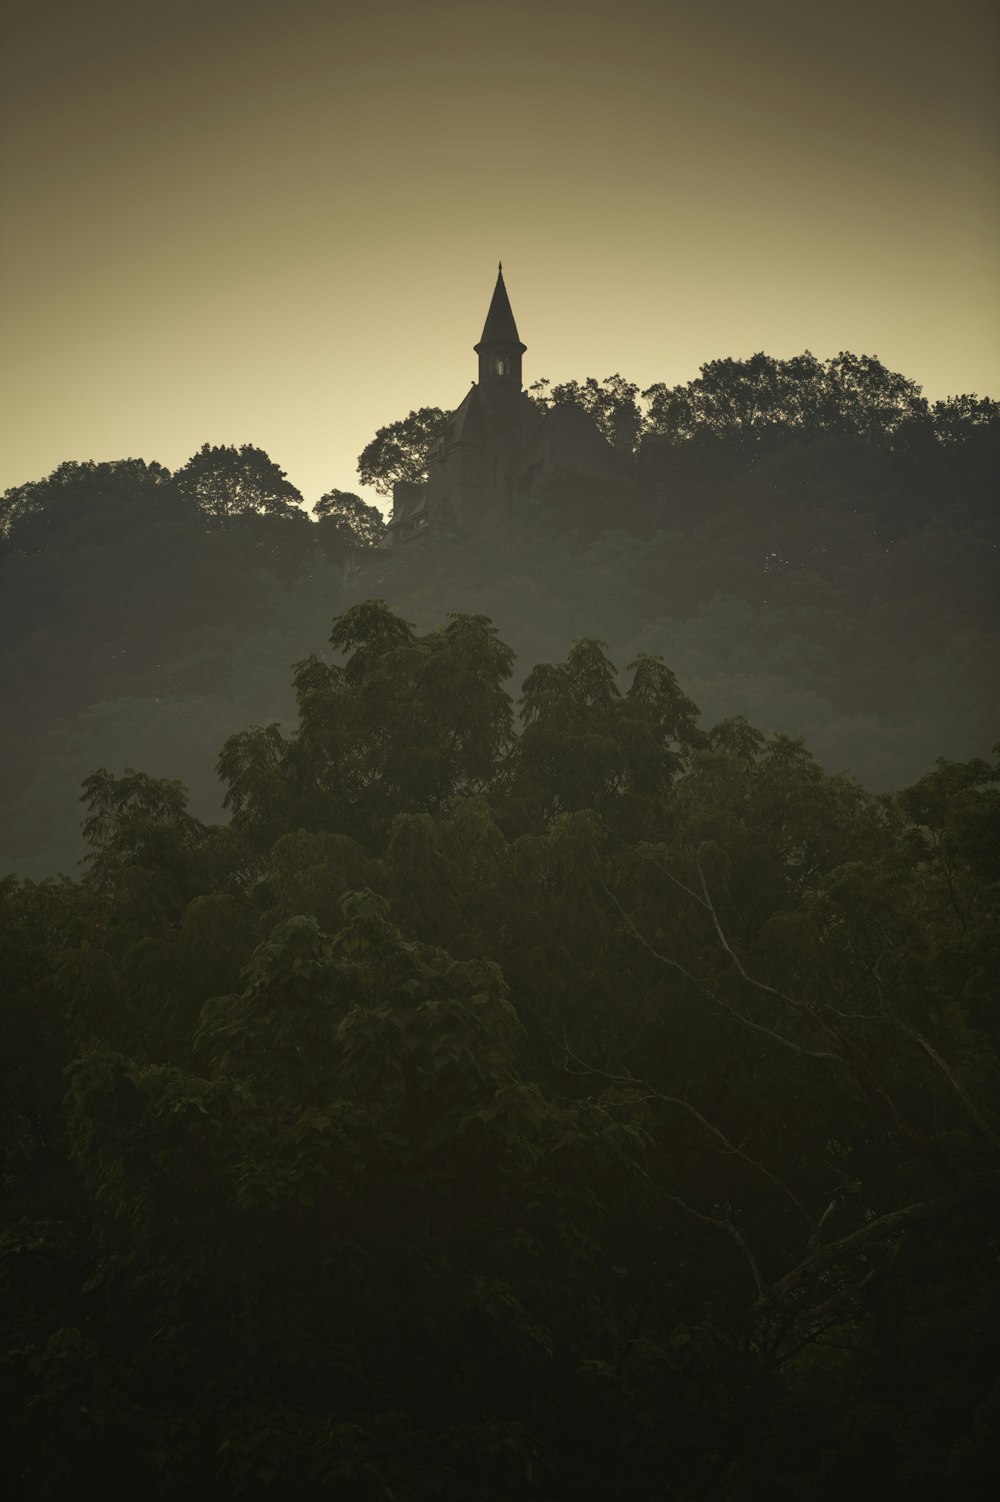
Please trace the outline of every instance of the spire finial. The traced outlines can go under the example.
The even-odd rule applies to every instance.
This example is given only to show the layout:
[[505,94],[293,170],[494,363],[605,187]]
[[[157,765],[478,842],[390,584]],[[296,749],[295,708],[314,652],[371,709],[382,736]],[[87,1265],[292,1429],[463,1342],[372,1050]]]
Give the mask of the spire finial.
[[[522,354],[525,348],[520,340],[503,277],[501,260],[499,264],[499,273],[479,344],[475,346],[477,353],[481,353],[480,345],[489,346],[500,359],[512,358],[511,348],[516,347]],[[482,367],[481,375],[498,373]],[[515,374],[520,375],[520,360]],[[512,347],[505,350],[498,346]],[[504,374],[509,375],[512,371],[506,370]]]
[[502,275],[502,261],[501,259],[498,263],[498,270]]

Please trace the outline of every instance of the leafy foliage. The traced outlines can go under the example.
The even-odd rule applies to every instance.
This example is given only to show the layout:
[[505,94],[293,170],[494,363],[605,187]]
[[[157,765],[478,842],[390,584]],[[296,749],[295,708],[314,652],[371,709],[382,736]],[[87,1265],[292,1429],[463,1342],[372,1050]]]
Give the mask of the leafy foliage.
[[631,454],[635,449],[643,423],[643,416],[638,402],[639,388],[616,373],[600,382],[591,376],[583,382],[574,381],[554,384],[544,378],[537,381],[529,388],[529,395],[543,411],[553,405],[567,404],[580,407],[592,418],[605,438],[622,452]]
[[[331,615],[374,593],[424,632],[448,613],[490,616],[524,664],[554,659],[575,636],[604,639],[615,663],[661,654],[711,716],[742,715],[756,725],[804,736],[825,767],[851,766],[868,787],[886,789],[912,783],[936,754],[960,762],[981,754],[996,736],[991,687],[998,674],[996,493],[999,449],[995,402],[967,395],[926,406],[907,380],[863,356],[822,362],[806,357],[717,362],[674,393],[687,415],[679,426],[655,418],[665,386],[643,397],[621,376],[564,383],[542,399],[581,404],[616,442],[619,476],[553,470],[531,507],[486,546],[452,528],[428,549],[397,549],[390,566],[370,545],[382,531],[381,518],[346,491],[328,491],[311,522],[278,466],[259,452],[217,447],[194,457],[178,476],[140,460],[69,465],[0,499],[0,678],[8,714],[0,725],[2,870],[73,870],[83,852],[77,833],[79,784],[96,766],[133,767],[187,784],[197,817],[218,818],[220,796],[210,768],[218,748],[241,725],[291,724],[296,709],[287,670],[322,641]],[[419,467],[439,414],[397,436]],[[215,497],[207,513],[190,485],[194,465]],[[369,552],[363,569],[347,574],[347,555]]]
[[[0,520],[6,725],[7,830],[40,874],[58,865],[83,777],[88,853],[79,879],[0,880],[0,1309],[3,1452],[18,1496],[398,1497],[837,1502],[844,1496],[977,1499],[996,1468],[999,1134],[996,1096],[1000,774],[985,756],[996,658],[996,404],[969,395],[934,404],[871,357],[773,359],[712,362],[686,386],[638,391],[620,377],[536,389],[536,399],[583,405],[619,448],[621,479],[590,487],[568,471],[488,549],[459,535],[345,578],[344,555],[379,540],[379,515],[347,491],[328,491],[309,521],[281,470],[256,449],[204,449],[177,475],[140,461],[68,465],[3,497]],[[369,455],[384,486],[419,473],[434,409],[420,409]]]
[[432,441],[447,419],[448,414],[438,407],[423,407],[409,413],[406,417],[379,429],[358,458],[358,475],[363,485],[372,485],[379,494],[391,496],[394,484],[398,481],[419,482],[427,478],[426,457]]
[[255,729],[229,740],[218,763],[236,825],[258,844],[257,829],[265,830],[263,842],[269,849],[276,831],[269,810],[283,810],[300,827],[338,829],[364,841],[381,837],[398,811],[434,811],[451,795],[483,791],[493,784],[497,761],[512,735],[510,700],[502,686],[512,668],[512,656],[488,621],[480,617],[454,616],[446,626],[420,639],[380,601],[367,601],[336,619],[330,644],[348,656],[344,664],[327,665],[313,656],[296,665],[295,684],[300,720],[298,733],[286,743],[272,726],[266,733]]
[[376,547],[385,535],[386,523],[378,508],[366,503],[353,493],[335,489],[324,494],[312,509],[320,524],[322,541],[327,551],[346,552],[352,550]]
[[0,555],[70,552],[81,547],[93,547],[144,525],[190,518],[190,506],[175,484],[169,471],[159,465],[131,459],[107,463],[63,463],[48,478],[9,489],[0,502]]
[[301,493],[287,480],[285,473],[261,450],[247,444],[238,447],[206,444],[176,473],[176,484],[181,493],[193,500],[206,515],[220,521],[253,515],[292,516],[302,503]]
[[746,360],[722,359],[707,363],[693,381],[671,389],[659,383],[642,394],[649,404],[647,431],[675,442],[697,437],[759,441],[796,434],[848,433],[880,441],[927,421],[928,409],[915,383],[883,366],[877,358],[844,353],[823,362],[807,352],[785,361],[759,353]]
[[1000,1131],[995,1099],[1000,765],[944,761],[899,795],[875,795],[821,769],[798,738],[763,734],[738,713],[704,730],[696,706],[659,657],[638,655],[621,682],[601,642],[585,636],[523,676],[519,734],[507,689],[514,657],[486,617],[460,613],[426,633],[371,599],[335,617],[332,664],[310,657],[296,667],[297,727],[258,726],[228,740],[220,761],[232,822],[216,827],[192,816],[176,780],[98,770],[85,785],[91,857],[79,881],[0,883],[3,1235],[4,1452],[21,1496],[63,1495],[86,1485],[106,1497],[338,1493],[357,1498],[704,1498],[971,1497],[996,1460],[994,1429]]

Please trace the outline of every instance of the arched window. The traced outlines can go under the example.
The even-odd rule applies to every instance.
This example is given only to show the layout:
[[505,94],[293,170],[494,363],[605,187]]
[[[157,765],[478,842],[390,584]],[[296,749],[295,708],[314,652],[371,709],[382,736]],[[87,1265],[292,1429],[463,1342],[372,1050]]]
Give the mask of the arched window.
[[494,361],[494,374],[500,376],[504,376],[509,373],[508,366],[508,361],[503,357],[496,357]]

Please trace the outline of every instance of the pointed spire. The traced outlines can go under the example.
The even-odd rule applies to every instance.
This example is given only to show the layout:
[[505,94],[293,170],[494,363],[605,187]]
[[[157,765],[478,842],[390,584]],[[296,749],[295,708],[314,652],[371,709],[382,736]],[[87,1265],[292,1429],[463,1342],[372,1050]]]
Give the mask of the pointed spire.
[[503,278],[502,261],[499,266],[497,281],[482,333],[480,344],[521,344],[519,336]]

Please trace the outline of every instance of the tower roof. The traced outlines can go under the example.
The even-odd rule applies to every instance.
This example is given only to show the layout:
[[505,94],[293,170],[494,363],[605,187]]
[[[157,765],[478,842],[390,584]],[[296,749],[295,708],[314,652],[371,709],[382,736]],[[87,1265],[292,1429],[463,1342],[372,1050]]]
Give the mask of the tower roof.
[[480,345],[494,344],[519,345],[523,351],[527,346],[522,346],[504,282],[501,265],[480,341],[476,348],[478,352]]

